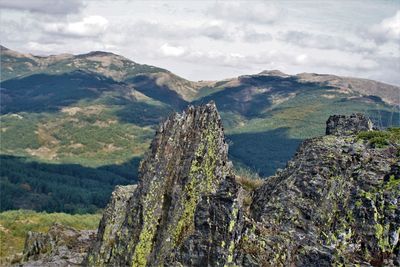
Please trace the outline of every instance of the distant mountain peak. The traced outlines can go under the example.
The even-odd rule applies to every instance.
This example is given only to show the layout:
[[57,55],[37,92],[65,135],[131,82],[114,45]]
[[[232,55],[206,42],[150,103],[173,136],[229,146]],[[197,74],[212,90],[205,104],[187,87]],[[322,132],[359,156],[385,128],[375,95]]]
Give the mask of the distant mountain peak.
[[265,70],[259,73],[259,75],[276,76],[283,77],[287,77],[291,76],[287,74],[282,72],[279,70]]
[[2,45],[0,45],[0,49],[1,51],[4,50],[11,50],[6,47]]
[[76,55],[75,57],[78,58],[96,57],[109,57],[122,58],[126,60],[130,60],[120,55],[115,54],[111,52],[101,51],[92,51],[90,52]]

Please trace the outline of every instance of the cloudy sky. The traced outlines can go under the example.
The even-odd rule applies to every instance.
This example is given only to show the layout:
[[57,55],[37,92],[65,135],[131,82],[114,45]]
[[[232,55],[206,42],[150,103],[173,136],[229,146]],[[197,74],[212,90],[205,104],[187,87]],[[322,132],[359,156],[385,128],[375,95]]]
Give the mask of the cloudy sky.
[[208,80],[221,79],[239,75],[257,73],[267,69],[277,69],[290,74],[305,72],[327,73],[341,75],[369,78],[400,85],[400,1],[363,0],[357,1],[242,1],[138,1],[116,0],[112,1],[98,0],[0,0],[0,28],[1,44],[13,50],[40,55],[67,53],[79,54],[95,50],[103,50],[120,54],[136,62],[149,64],[165,68],[185,78],[192,80]]

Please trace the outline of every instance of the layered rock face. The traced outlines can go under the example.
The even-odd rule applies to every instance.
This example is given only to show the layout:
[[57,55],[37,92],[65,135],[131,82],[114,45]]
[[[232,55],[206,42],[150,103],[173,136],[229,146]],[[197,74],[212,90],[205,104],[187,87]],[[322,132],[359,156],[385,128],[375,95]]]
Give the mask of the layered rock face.
[[[372,123],[362,115],[342,116],[332,116],[327,122],[327,136],[305,140],[285,169],[261,183],[233,175],[227,156],[227,150],[220,118],[214,103],[198,107],[191,107],[183,113],[171,116],[159,129],[148,153],[140,165],[140,183],[136,186],[117,187],[105,211],[99,227],[97,238],[83,264],[91,266],[356,266],[400,266],[399,242],[400,222],[400,130],[393,130],[385,132],[371,131]],[[361,136],[392,136],[378,149]]]

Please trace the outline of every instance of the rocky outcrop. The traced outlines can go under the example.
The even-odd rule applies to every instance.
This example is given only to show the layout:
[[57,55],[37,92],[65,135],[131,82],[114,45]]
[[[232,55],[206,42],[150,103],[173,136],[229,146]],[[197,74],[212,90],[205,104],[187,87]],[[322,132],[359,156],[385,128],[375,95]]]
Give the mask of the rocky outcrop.
[[26,267],[33,266],[41,266],[45,267],[58,266],[62,267],[65,266],[80,266],[89,249],[95,238],[96,233],[92,230],[83,230],[79,231],[69,227],[58,224],[54,224],[47,233],[29,232],[26,238],[22,261],[17,265]]
[[353,114],[349,116],[341,115],[336,115],[330,116],[326,124],[326,135],[336,135],[341,136],[348,135],[352,135],[356,134],[361,131],[369,131],[373,129],[373,125],[370,119],[365,116],[366,115],[360,114]]
[[399,205],[400,197],[399,148],[392,145],[382,149],[373,149],[353,135],[349,136],[339,136],[330,135],[305,141],[300,147],[295,156],[283,171],[268,179],[262,187],[256,191],[251,209],[252,216],[261,228],[254,231],[248,230],[247,235],[257,233],[242,244],[245,251],[256,246],[260,249],[252,257],[257,265],[304,266],[349,266],[358,264],[364,266],[396,266],[400,263],[399,252],[400,210]]
[[[400,222],[400,130],[372,131],[372,123],[362,115],[342,116],[332,116],[327,123],[327,135],[307,140],[301,145],[293,159],[287,163],[287,167],[261,183],[235,176],[227,157],[228,148],[225,142],[220,118],[214,103],[198,107],[191,107],[181,114],[174,114],[160,127],[140,168],[140,183],[136,186],[117,187],[105,211],[99,227],[97,238],[83,264],[91,266],[356,266],[400,266],[399,242]],[[44,245],[28,245],[27,254],[39,255],[43,250]],[[37,235],[33,244],[47,243],[42,235]],[[369,138],[379,138],[381,146],[371,146]]]

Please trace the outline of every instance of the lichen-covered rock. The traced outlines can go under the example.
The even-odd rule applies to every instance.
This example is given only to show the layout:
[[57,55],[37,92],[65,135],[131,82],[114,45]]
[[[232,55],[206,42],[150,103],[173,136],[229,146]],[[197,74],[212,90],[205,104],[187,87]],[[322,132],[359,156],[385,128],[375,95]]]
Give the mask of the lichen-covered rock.
[[87,230],[79,230],[56,223],[50,229],[47,233],[29,232],[26,238],[22,261],[16,265],[25,267],[34,266],[62,266],[80,266],[87,253],[90,246],[93,242],[96,234],[95,231]]
[[221,184],[216,193],[209,195],[203,196],[200,202],[198,203],[194,217],[194,231],[183,243],[181,247],[172,252],[168,260],[168,266],[225,266],[234,264],[234,260],[238,251],[236,247],[242,236],[244,225],[245,216],[244,215],[243,202],[245,194],[244,190],[236,183],[235,179],[231,177],[227,177]]
[[355,134],[361,131],[368,131],[373,129],[373,125],[370,119],[368,119],[365,115],[361,114],[353,114],[349,116],[341,115],[336,115],[330,116],[326,124],[326,135],[335,135],[342,136]]
[[[99,250],[103,245],[95,247],[88,257],[88,264],[92,266],[106,265],[119,266],[159,266],[164,264],[168,257],[179,252],[186,240],[196,232],[195,213],[199,203],[216,192],[222,183],[231,172],[227,157],[228,148],[224,140],[221,120],[214,103],[211,103],[197,108],[191,107],[181,114],[174,114],[160,127],[151,145],[150,151],[141,163],[140,170],[140,180],[137,188],[128,202],[122,227],[111,236],[98,236],[102,242],[113,242],[113,249],[110,254],[105,255]],[[103,223],[99,230],[99,235],[105,232]],[[207,257],[206,254],[199,257]]]
[[[91,251],[96,251],[96,254],[92,253],[91,260],[92,262],[96,262],[98,265],[102,265],[109,261],[109,257],[112,255],[115,248],[116,243],[115,239],[121,231],[122,226],[123,228],[124,221],[127,215],[126,213],[127,209],[126,208],[129,200],[133,195],[133,194],[136,189],[137,185],[128,185],[124,186],[117,186],[113,192],[109,202],[103,213],[102,219],[101,219],[98,231],[96,240],[92,246]],[[85,261],[85,266],[87,263]]]
[[[339,136],[335,134],[308,140],[301,145],[295,156],[283,171],[268,179],[262,187],[256,191],[251,209],[252,217],[257,223],[255,229],[246,229],[246,240],[241,244],[244,254],[242,265],[301,266],[350,266],[358,264],[364,266],[399,266],[400,198],[399,143],[378,149],[372,148],[354,135]],[[349,121],[343,121],[341,125],[351,125],[354,121],[354,116],[350,116]],[[354,125],[352,129],[361,129]]]

